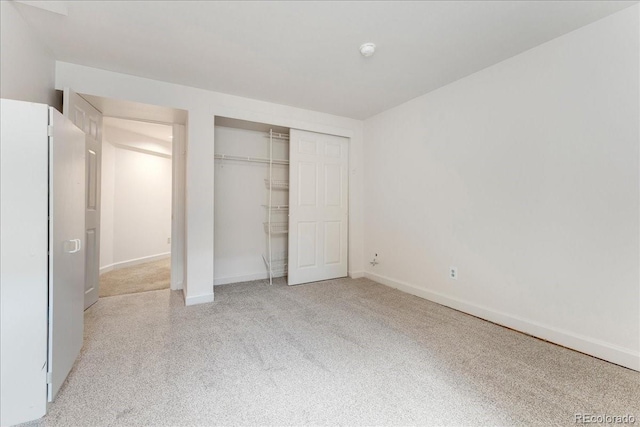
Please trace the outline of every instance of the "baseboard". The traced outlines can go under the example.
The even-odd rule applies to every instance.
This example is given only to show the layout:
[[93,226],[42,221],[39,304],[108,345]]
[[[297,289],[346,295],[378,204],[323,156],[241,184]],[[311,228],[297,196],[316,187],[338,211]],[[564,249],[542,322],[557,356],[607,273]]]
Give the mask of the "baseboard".
[[352,272],[348,272],[348,276],[353,279],[357,279],[365,277],[365,272],[363,271],[356,271]]
[[166,252],[168,253],[164,253],[143,257],[129,260],[111,264],[100,268],[99,274],[103,274],[110,271],[124,268],[145,263],[159,260],[171,257],[171,252]]
[[99,269],[99,275],[101,275],[111,271],[114,270],[114,265],[112,264],[110,265],[108,265]]
[[212,291],[211,293],[194,296],[187,296],[185,293],[185,306],[189,306],[206,303],[210,303],[214,301],[214,294]]
[[[262,272],[253,274],[234,276],[230,276],[219,278],[214,278],[214,286],[243,282],[251,281],[268,279],[269,275],[268,272]],[[275,278],[286,276],[286,273],[281,273],[275,274],[272,276]]]
[[562,346],[626,367],[640,372],[640,353],[599,340],[505,313],[452,297],[437,292],[419,288],[408,283],[392,279],[388,277],[365,271],[365,277],[382,284],[437,303],[478,317]]

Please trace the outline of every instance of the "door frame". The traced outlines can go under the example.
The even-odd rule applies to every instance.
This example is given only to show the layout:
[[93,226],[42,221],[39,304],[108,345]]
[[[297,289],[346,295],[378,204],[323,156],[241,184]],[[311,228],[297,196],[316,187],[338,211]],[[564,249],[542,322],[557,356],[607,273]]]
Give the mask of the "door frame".
[[129,115],[115,115],[103,114],[103,117],[166,125],[172,127],[172,147],[171,160],[172,164],[171,201],[171,267],[170,290],[184,290],[186,275],[186,160],[187,134],[185,125],[163,121],[144,119]]
[[[185,250],[186,238],[186,225],[185,221],[186,215],[186,126],[178,124],[173,124],[172,155],[172,199],[171,232],[171,271],[170,290],[180,290],[184,288],[186,264],[186,254]],[[177,257],[173,254],[181,254]]]
[[[105,114],[99,107],[90,102],[104,117],[108,117],[166,125],[172,127],[174,138],[172,142],[172,179],[171,204],[172,208],[171,219],[171,273],[170,290],[183,290],[186,284],[186,174],[187,170],[186,157],[188,142],[188,136],[185,124],[150,119],[146,117],[139,117],[129,111],[122,115]],[[103,96],[82,92],[75,92],[82,97],[85,95],[106,100],[112,99]],[[125,98],[118,98],[116,102],[136,103],[138,102]],[[169,108],[173,110],[182,110],[171,107],[157,106],[163,108]],[[176,145],[180,147],[176,156],[175,149]],[[145,104],[151,106],[156,106],[152,104]],[[99,196],[102,197],[102,191]]]

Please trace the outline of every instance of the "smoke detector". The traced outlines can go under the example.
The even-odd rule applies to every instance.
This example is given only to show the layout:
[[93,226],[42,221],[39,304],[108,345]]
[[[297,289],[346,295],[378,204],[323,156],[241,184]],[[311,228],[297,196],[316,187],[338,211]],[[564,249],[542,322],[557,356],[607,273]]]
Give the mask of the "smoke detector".
[[360,46],[360,50],[361,54],[365,57],[369,57],[373,55],[375,52],[376,47],[374,43],[365,43]]

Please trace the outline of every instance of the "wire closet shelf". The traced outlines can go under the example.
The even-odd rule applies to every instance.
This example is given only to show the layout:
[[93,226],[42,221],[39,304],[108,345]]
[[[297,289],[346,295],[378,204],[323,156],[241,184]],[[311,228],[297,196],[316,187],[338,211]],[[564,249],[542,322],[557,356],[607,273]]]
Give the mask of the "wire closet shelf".
[[[274,274],[286,274],[287,268],[287,252],[280,252],[276,254],[272,251],[272,235],[279,235],[288,234],[288,222],[276,222],[272,221],[272,214],[284,211],[288,211],[288,206],[273,205],[273,190],[289,190],[289,180],[273,179],[273,143],[274,139],[281,140],[288,140],[289,136],[285,134],[275,132],[271,129],[269,133],[269,178],[265,180],[265,186],[269,190],[267,210],[268,214],[268,221],[264,223],[265,231],[268,235],[268,251],[267,255],[263,257],[269,273],[269,284],[273,285],[273,278]],[[286,164],[290,163],[286,160]]]
[[263,260],[267,268],[274,274],[285,274],[287,271],[288,261],[288,257],[286,251],[284,252],[280,252],[272,253],[271,261],[263,255]]
[[288,205],[274,205],[270,206],[265,204],[266,205],[261,205],[264,207],[273,211],[288,211],[289,207]]
[[287,180],[270,179],[266,179],[264,180],[266,188],[270,190],[288,190],[289,188],[289,181]]
[[215,154],[214,157],[215,159],[219,160],[240,161],[258,163],[262,163],[282,165],[289,165],[289,161],[282,159],[275,159],[256,157],[239,156],[235,155],[221,154]]

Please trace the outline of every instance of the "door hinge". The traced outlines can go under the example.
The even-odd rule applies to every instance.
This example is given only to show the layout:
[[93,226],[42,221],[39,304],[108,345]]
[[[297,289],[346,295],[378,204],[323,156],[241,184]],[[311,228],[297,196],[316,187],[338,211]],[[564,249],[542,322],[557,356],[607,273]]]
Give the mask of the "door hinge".
[[47,372],[46,378],[47,384],[51,384],[52,382],[52,372],[48,371],[50,372]]
[[47,128],[47,136],[52,137],[53,135],[53,125],[48,125]]

